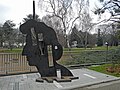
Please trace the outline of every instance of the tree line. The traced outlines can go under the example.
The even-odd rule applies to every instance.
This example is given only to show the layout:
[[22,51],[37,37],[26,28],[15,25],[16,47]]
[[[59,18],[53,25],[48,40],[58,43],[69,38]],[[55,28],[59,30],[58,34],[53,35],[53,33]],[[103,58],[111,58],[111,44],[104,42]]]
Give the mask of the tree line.
[[[115,25],[108,24],[100,25],[97,29],[97,33],[93,34],[92,34],[89,32],[84,31],[80,30],[79,26],[76,23],[72,29],[70,34],[67,34],[67,35],[69,42],[70,47],[73,47],[76,41],[76,46],[74,47],[94,47],[95,45],[100,46],[102,46],[106,43],[104,42],[108,42],[110,46],[118,46],[120,39],[120,32],[118,23],[115,27]],[[12,49],[14,47],[23,47],[25,43],[25,35],[22,34],[19,30],[19,28],[15,28],[15,23],[12,22],[14,21],[8,20],[4,23],[4,24],[0,26],[0,47],[4,47]],[[65,39],[64,34],[61,29],[59,20],[48,18],[50,17],[49,15],[45,16],[44,16],[42,20],[40,19],[39,18],[38,14],[37,16],[38,17],[37,19],[38,21],[42,21],[46,23],[48,25],[54,28],[55,31],[57,35],[59,41],[63,47],[65,47],[65,43],[66,43]],[[31,19],[32,15],[33,14],[28,14],[30,15],[26,15],[28,16],[22,20],[25,22],[30,19]],[[86,37],[87,34],[87,39]]]
[[16,24],[15,26],[15,23],[12,22],[14,21],[8,20],[7,19],[3,25],[1,23],[0,30],[0,47],[4,47],[12,49],[14,47],[19,47],[20,43],[22,44],[23,40],[23,35],[20,33],[18,28],[15,28]]
[[[93,27],[100,23],[92,23],[92,19],[89,13],[89,0],[61,0],[63,1],[57,0],[47,0],[47,2],[43,0],[39,0],[39,5],[37,6],[40,6],[41,10],[43,10],[47,12],[47,16],[46,14],[41,20],[39,17],[39,15],[36,15],[36,20],[40,22],[41,21],[43,22],[54,29],[57,35],[59,41],[63,47],[70,47],[75,46],[72,44],[76,44],[78,48],[79,47],[83,47],[87,48],[89,46],[96,46],[94,45],[100,46],[104,45],[105,42],[108,42],[110,46],[111,45],[117,45],[119,44],[120,36],[120,32],[119,25],[120,27],[119,21],[119,19],[117,23],[112,23],[104,25],[99,25],[97,29],[96,28],[97,32],[96,34],[91,34],[91,30],[95,28]],[[15,47],[22,47],[25,43],[25,35],[21,34],[21,33],[18,28],[15,27],[15,23],[12,22],[14,21],[8,20],[4,22],[6,23],[0,25],[0,47],[6,47],[10,48]],[[108,4],[103,4],[103,7],[101,8],[96,9],[94,12],[95,14],[99,15],[105,12],[105,10],[111,8],[104,5],[108,5],[110,2],[118,6],[118,8],[115,10],[119,9],[119,4],[117,5],[118,1],[112,0],[109,1]],[[33,18],[32,14],[30,14],[26,16],[28,17],[23,18],[23,22],[25,22],[28,20]],[[112,15],[111,20],[112,18],[115,15]],[[115,17],[114,20],[116,20],[116,18]],[[113,5],[111,4],[108,6]],[[103,1],[105,0],[100,0]],[[117,11],[116,14],[118,13]],[[113,9],[112,11],[114,11]]]

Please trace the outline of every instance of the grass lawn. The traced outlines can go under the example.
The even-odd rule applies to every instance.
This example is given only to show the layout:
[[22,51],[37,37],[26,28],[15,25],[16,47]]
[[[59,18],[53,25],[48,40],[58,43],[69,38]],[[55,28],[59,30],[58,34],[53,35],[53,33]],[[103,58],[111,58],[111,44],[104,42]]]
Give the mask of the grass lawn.
[[106,74],[118,77],[120,77],[120,73],[111,73],[107,71],[107,68],[111,66],[113,64],[103,64],[105,65],[93,66],[89,67],[90,70],[92,70]]
[[1,50],[0,48],[0,53],[22,53],[22,50],[24,49],[20,48],[15,48],[11,50],[10,49],[2,48]]
[[[98,47],[88,48],[84,49],[86,48],[69,48],[71,49],[67,48],[63,48],[63,50],[65,53],[70,52],[76,52],[77,53],[83,51],[106,51],[106,46],[101,46],[103,47]],[[0,48],[0,53],[21,53],[22,52],[22,48],[13,48],[12,50],[5,48]],[[120,47],[120,46],[117,47],[114,46],[110,47],[109,45],[109,50],[118,48],[119,47]]]

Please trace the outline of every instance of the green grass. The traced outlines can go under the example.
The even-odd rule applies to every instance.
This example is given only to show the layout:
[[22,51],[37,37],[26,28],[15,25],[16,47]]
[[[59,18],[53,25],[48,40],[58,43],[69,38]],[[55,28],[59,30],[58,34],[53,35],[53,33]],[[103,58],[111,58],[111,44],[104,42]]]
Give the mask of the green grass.
[[93,66],[89,67],[90,70],[92,70],[106,74],[118,77],[120,77],[120,73],[111,73],[107,71],[107,67],[109,67],[113,64],[103,64],[105,65]]
[[20,48],[15,48],[11,50],[10,49],[2,48],[4,49],[0,49],[0,53],[22,53],[22,49]]
[[[82,51],[105,51],[106,50],[106,46],[102,46],[102,47],[95,47],[91,49],[91,48],[87,48],[85,49],[85,48],[70,48],[70,51],[69,48],[65,48],[62,50],[66,53],[68,52],[69,53],[69,52],[75,52],[75,53],[78,53]],[[0,53],[17,53],[18,52],[18,53],[21,53],[22,52],[22,48],[13,48],[13,50],[7,49],[6,48],[0,48]],[[112,47],[109,47],[109,50],[114,49],[119,47],[112,46]],[[119,46],[120,47],[120,46]]]

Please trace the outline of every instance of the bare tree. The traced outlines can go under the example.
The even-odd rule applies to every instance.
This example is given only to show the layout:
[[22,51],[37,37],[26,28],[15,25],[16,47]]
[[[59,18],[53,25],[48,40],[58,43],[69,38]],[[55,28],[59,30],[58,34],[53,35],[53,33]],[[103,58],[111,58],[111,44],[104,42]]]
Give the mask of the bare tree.
[[110,17],[107,21],[109,21],[120,22],[120,17],[119,19],[120,15],[120,1],[118,0],[98,0],[101,2],[102,6],[103,7],[98,6],[95,10],[94,13],[98,15],[100,15],[106,12],[110,13],[111,16]]
[[107,43],[108,41],[109,45],[113,46],[116,45],[117,45],[118,41],[117,33],[118,34],[117,24],[113,24],[109,23],[107,24],[103,24],[98,26],[98,27],[101,31],[101,35],[103,42],[104,45],[106,41]]
[[42,20],[43,22],[54,29],[57,35],[58,40],[61,45],[64,46],[65,46],[65,42],[64,44],[65,40],[64,35],[61,25],[61,21],[56,17],[51,17],[51,15],[47,15],[43,17]]
[[[83,9],[85,8],[85,4],[86,0],[39,0],[39,6],[41,7],[45,7],[44,8],[44,9],[47,13],[51,14],[52,17],[56,17],[60,20],[62,29],[64,34],[64,36],[66,39],[66,47],[68,46],[67,41],[68,43],[67,33],[71,30],[78,19],[82,18]],[[43,8],[40,8],[42,9],[43,9]]]
[[88,42],[88,35],[92,29],[94,25],[97,25],[92,23],[92,18],[90,17],[89,10],[89,0],[87,0],[87,2],[85,4],[85,8],[83,10],[81,18],[79,18],[79,25],[78,26],[79,30],[77,31],[81,31],[85,33],[83,34],[82,34],[76,31],[77,32],[75,32],[78,37],[79,35],[80,40],[81,38],[82,44],[86,49]]
[[82,24],[78,26],[82,26],[81,31],[85,32],[84,39],[85,43],[84,41],[84,47],[87,48],[87,46],[88,40],[87,42],[88,38],[88,34],[92,29],[94,25],[95,24],[91,23],[92,20],[90,16],[88,11],[86,9],[83,14],[83,17],[80,21],[82,22],[79,24]]

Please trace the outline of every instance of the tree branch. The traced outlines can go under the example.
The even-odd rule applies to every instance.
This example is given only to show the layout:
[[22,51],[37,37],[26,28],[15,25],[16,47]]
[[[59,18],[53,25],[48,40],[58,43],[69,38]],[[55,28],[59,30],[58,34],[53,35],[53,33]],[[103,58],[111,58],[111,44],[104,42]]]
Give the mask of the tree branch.
[[73,1],[74,0],[72,0],[68,6],[66,8],[68,9],[71,5]]
[[55,13],[55,9],[54,5],[53,5],[51,0],[49,0],[50,2],[51,7],[54,13]]
[[119,4],[114,2],[113,3],[120,8]]

